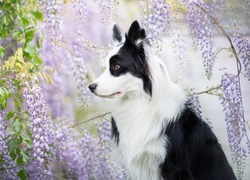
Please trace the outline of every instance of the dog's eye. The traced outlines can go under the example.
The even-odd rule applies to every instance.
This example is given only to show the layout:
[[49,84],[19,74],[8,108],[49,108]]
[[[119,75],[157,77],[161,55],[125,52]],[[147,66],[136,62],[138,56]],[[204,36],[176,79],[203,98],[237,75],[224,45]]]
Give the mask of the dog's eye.
[[112,70],[116,70],[115,71],[120,69],[120,65],[116,64],[112,65]]

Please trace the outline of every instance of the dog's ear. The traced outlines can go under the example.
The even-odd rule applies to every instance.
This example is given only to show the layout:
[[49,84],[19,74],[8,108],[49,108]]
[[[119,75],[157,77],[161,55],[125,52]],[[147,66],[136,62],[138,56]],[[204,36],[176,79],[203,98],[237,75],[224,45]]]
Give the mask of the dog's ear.
[[141,28],[137,20],[133,22],[130,27],[128,31],[127,38],[131,43],[138,47],[139,47],[141,42],[146,38],[146,34],[144,29]]
[[123,35],[119,27],[115,24],[113,26],[113,41],[116,42],[121,43],[123,39]]

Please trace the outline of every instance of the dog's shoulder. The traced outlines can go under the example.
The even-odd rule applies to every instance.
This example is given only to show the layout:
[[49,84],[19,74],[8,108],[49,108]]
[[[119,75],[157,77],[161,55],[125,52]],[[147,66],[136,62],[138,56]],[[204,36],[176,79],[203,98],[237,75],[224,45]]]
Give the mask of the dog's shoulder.
[[174,180],[183,179],[200,179],[205,180],[212,179],[216,180],[223,179],[223,180],[230,179],[235,179],[232,169],[229,164],[223,151],[215,135],[207,123],[203,121],[200,117],[196,115],[194,111],[190,108],[186,107],[176,120],[169,123],[166,128],[165,134],[168,138],[167,155],[165,160],[162,166],[162,176],[166,179],[176,179]]

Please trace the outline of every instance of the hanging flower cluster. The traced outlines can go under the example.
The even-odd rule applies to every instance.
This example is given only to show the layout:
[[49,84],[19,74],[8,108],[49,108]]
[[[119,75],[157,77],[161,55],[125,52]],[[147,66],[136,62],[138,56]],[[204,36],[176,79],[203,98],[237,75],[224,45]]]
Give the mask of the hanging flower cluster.
[[79,133],[74,129],[68,127],[67,119],[66,121],[64,118],[64,122],[60,122],[56,123],[54,132],[55,136],[54,140],[54,152],[53,150],[54,157],[53,161],[55,165],[54,172],[65,172],[60,176],[64,176],[68,179],[76,178],[77,179],[114,179],[121,180],[125,179],[122,168],[114,162],[112,161],[111,154],[111,149],[112,145],[111,140],[111,126],[109,121],[105,120],[101,120],[101,123],[96,123],[97,133],[97,139],[88,131],[83,129],[83,134]]
[[182,74],[183,70],[186,66],[187,60],[187,52],[186,41],[185,43],[183,32],[182,34],[181,30],[177,30],[174,32],[174,36],[172,41],[172,45],[173,53],[175,57],[176,65],[175,64],[177,72],[177,73],[180,79],[182,78]]
[[[245,140],[249,141],[247,138],[245,122],[244,115],[244,110],[242,104],[242,99],[241,92],[238,79],[237,76],[230,74],[226,74],[222,76],[221,85],[222,83],[222,89],[225,95],[225,96],[220,98],[222,104],[224,108],[226,125],[227,125],[227,130],[229,146],[232,153],[234,162],[237,164],[238,172],[238,178],[242,178],[244,171],[244,160],[245,160],[247,156],[247,152],[243,146],[243,144]],[[250,149],[247,150],[250,152]]]
[[203,61],[203,65],[205,69],[205,73],[208,79],[210,79],[212,75],[212,71],[214,64],[214,53],[213,46],[214,46],[212,38],[212,34],[213,20],[208,16],[214,16],[214,18],[216,18],[215,13],[214,14],[210,7],[201,0],[193,1],[185,0],[185,5],[187,8],[188,13],[186,18],[187,20],[188,25],[190,26],[192,35],[196,38],[196,44],[200,47],[200,51],[202,52]]
[[34,83],[30,84],[27,82],[25,82],[25,86],[23,90],[23,97],[26,99],[28,112],[29,112],[30,118],[29,117],[31,131],[33,140],[32,143],[32,147],[33,155],[35,159],[34,165],[34,170],[37,169],[37,179],[43,179],[47,173],[49,161],[51,161],[50,156],[49,154],[51,150],[50,146],[52,137],[52,134],[50,128],[48,124],[49,123],[46,106],[43,96],[41,87],[38,84]]
[[244,68],[244,76],[248,78],[250,81],[250,45],[249,40],[240,33],[235,32],[234,35],[234,41],[238,50],[238,54],[242,62],[242,64]]
[[142,24],[147,30],[149,40],[153,47],[156,46],[160,49],[157,50],[160,50],[161,48],[159,43],[161,43],[161,39],[167,32],[169,28],[170,18],[169,14],[170,12],[170,6],[167,1],[163,0],[152,0],[148,1],[140,1],[143,13],[142,22]]

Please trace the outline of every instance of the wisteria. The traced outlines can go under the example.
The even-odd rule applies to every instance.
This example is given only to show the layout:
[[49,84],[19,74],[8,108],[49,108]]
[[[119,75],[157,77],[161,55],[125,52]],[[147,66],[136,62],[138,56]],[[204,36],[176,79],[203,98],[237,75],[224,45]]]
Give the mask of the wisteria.
[[176,68],[178,76],[178,78],[182,78],[182,74],[184,69],[185,69],[187,61],[187,47],[185,45],[185,41],[183,37],[184,37],[183,32],[182,34],[181,30],[176,30],[174,34],[174,36],[172,42],[173,54],[174,52],[176,63]]
[[45,176],[49,168],[48,167],[49,161],[51,161],[50,158],[49,152],[51,151],[50,146],[52,137],[51,131],[48,124],[49,123],[45,101],[44,102],[42,91],[40,86],[34,83],[30,85],[28,82],[25,82],[25,88],[23,91],[23,95],[26,100],[27,100],[27,108],[30,115],[29,121],[30,121],[31,130],[33,137],[32,146],[33,144],[32,152],[33,150],[33,155],[35,159],[35,164],[34,162],[35,168],[33,168],[38,170],[36,176],[37,179],[43,179]]
[[239,56],[242,62],[243,68],[244,66],[244,70],[243,72],[246,78],[247,77],[250,81],[250,44],[248,39],[244,36],[239,33],[235,32],[234,35],[234,40],[236,44],[236,48],[237,46]]
[[[99,107],[89,106],[100,100],[91,99],[87,86],[94,74],[99,74],[102,70],[101,64],[105,61],[105,57],[112,43],[111,24],[115,22],[122,27],[134,20],[140,18],[141,26],[145,28],[149,42],[158,56],[166,52],[167,56],[163,55],[162,59],[171,64],[172,62],[177,66],[173,76],[178,76],[177,83],[184,84],[189,98],[188,105],[212,127],[211,121],[204,118],[203,112],[206,107],[201,107],[203,94],[219,97],[218,105],[223,107],[222,116],[225,115],[225,122],[221,119],[216,120],[226,125],[228,143],[231,154],[228,158],[234,160],[232,166],[237,174],[239,180],[245,180],[249,167],[250,147],[249,134],[250,134],[248,105],[246,92],[248,87],[245,83],[250,80],[250,49],[248,24],[241,24],[238,20],[244,18],[249,24],[249,2],[245,0],[236,3],[231,0],[227,1],[223,0],[187,0],[175,1],[157,0],[135,1],[109,0],[57,0],[47,1],[43,0],[31,2],[26,0],[10,4],[6,1],[0,1],[0,15],[0,165],[0,179],[6,180],[17,179],[91,179],[95,180],[106,179],[125,180],[126,176],[123,167],[112,155],[111,125],[108,113],[95,115]],[[196,82],[186,83],[198,69],[195,63],[203,66],[208,80],[204,82],[198,82],[199,85],[208,83],[206,87],[198,86]],[[235,67],[224,69],[230,62],[236,63]],[[224,68],[223,75],[216,74],[219,68]],[[49,85],[45,77],[50,77],[54,80]],[[19,48],[23,49],[18,57],[15,52]],[[197,54],[199,58],[193,59],[192,53]],[[50,73],[46,74],[46,68],[50,68]],[[10,55],[14,54],[12,59],[7,59]],[[167,47],[171,47],[171,52],[167,51]],[[221,61],[226,63],[219,67]],[[221,57],[219,53],[227,55]],[[222,37],[218,42],[217,37]]]
[[191,28],[191,32],[196,39],[196,42],[199,47],[202,54],[203,60],[203,64],[207,78],[210,79],[212,75],[212,72],[214,64],[214,49],[213,51],[214,44],[212,38],[212,34],[213,20],[209,17],[213,15],[215,19],[216,17],[214,13],[209,6],[202,1],[198,0],[199,1],[185,1],[185,4],[187,8],[188,12],[187,17],[187,21],[189,25]]
[[163,0],[152,0],[148,1],[140,1],[142,10],[143,11],[142,18],[142,22],[143,26],[147,28],[148,34],[148,38],[150,39],[150,43],[155,47],[156,47],[157,52],[161,50],[161,39],[167,32],[169,28],[170,20],[170,15],[169,17],[170,11],[170,6],[167,1]]
[[224,108],[225,114],[225,120],[227,125],[227,129],[229,145],[231,151],[233,156],[233,160],[237,163],[238,177],[242,178],[244,170],[244,160],[246,159],[247,155],[247,151],[249,151],[250,153],[250,149],[247,150],[242,147],[242,145],[245,140],[249,141],[246,132],[246,128],[244,114],[244,110],[242,104],[242,95],[241,97],[239,82],[237,76],[229,74],[225,74],[227,75],[222,76],[222,89],[225,94],[225,97],[221,97],[221,102]]

